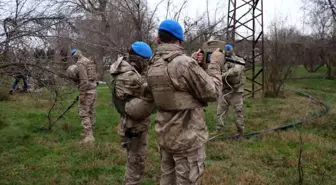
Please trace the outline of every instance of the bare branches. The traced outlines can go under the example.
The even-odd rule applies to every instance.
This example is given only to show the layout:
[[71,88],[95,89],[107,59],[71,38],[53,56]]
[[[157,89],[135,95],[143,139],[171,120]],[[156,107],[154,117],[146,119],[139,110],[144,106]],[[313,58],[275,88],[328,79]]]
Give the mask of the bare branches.
[[172,0],[167,0],[167,4],[166,11],[165,19],[168,19],[170,9],[171,1]]
[[[10,47],[16,47],[15,45],[21,44],[22,45],[29,45],[31,44],[29,40],[33,38],[43,38],[44,33],[51,29],[56,25],[66,21],[65,16],[57,12],[38,11],[39,4],[36,4],[30,7],[26,7],[28,4],[28,0],[15,0],[15,8],[12,12],[15,16],[9,16],[4,20],[3,25],[3,33],[0,32],[0,48],[3,48],[5,44],[5,50],[8,51]],[[46,9],[52,9],[55,7],[49,7]],[[9,8],[9,14],[11,11]]]
[[178,21],[180,20],[181,14],[182,14],[184,9],[186,8],[188,1],[189,0],[183,0],[183,1],[181,5],[177,5],[173,4],[173,1],[171,0],[166,0],[166,10],[165,19],[172,19]]
[[265,39],[265,43],[267,50],[265,50],[265,96],[275,98],[284,97],[284,84],[286,79],[288,79],[291,72],[292,67],[301,55],[298,49],[300,47],[292,43],[300,38],[300,33],[295,29],[290,27],[286,27],[277,21],[271,25],[270,35]]
[[218,3],[216,6],[216,10],[211,12],[209,2],[208,0],[206,3],[207,8],[204,12],[199,14],[199,16],[195,18],[185,17],[183,22],[185,39],[184,46],[188,52],[192,52],[193,50],[197,50],[203,42],[208,41],[211,37],[219,39],[223,38],[224,33],[222,28],[225,27],[225,15],[221,15],[219,16],[217,15],[217,11],[220,7]]
[[182,10],[184,9],[188,1],[186,0],[184,0],[182,4],[178,10],[176,13],[175,11],[174,20],[179,21]]
[[336,8],[334,4],[332,4],[331,0],[328,0],[329,5],[333,16],[335,23],[336,21]]
[[[113,1],[103,0],[40,0],[41,5],[37,4],[31,8],[27,8],[25,3],[30,0],[17,0],[17,18],[9,17],[5,26],[6,33],[0,33],[0,38],[3,37],[3,40],[0,39],[0,46],[3,47],[7,44],[13,49],[26,47],[31,50],[35,47],[50,47],[54,48],[56,53],[73,48],[77,48],[83,51],[84,54],[90,57],[96,62],[98,72],[102,77],[104,72],[102,65],[107,61],[111,62],[118,54],[123,54],[127,52],[131,43],[137,40],[141,40],[150,43],[156,35],[157,17],[157,12],[161,4],[167,4],[167,18],[178,20],[183,18],[186,37],[186,45],[193,44],[199,44],[213,35],[223,35],[222,30],[223,17],[217,15],[217,8],[215,12],[211,12],[209,8],[197,18],[188,18],[186,9],[188,1],[184,0],[175,5],[172,0],[161,0],[151,8],[148,4],[149,0],[117,0]],[[51,5],[50,11],[41,8],[47,5]],[[7,34],[9,37],[5,39]]]
[[[336,42],[336,12],[335,8],[336,0],[306,0],[307,5],[307,9],[310,15],[308,20],[310,24],[313,31],[312,36],[314,43],[310,45],[306,46],[310,50],[314,51],[315,55],[314,58],[321,62],[321,63],[326,65],[328,69],[327,74],[327,78],[334,79],[336,73],[333,69],[336,61],[333,56],[335,56]],[[311,58],[307,58],[311,64],[315,62]],[[312,65],[309,67],[312,68]],[[309,53],[306,54],[309,55]]]

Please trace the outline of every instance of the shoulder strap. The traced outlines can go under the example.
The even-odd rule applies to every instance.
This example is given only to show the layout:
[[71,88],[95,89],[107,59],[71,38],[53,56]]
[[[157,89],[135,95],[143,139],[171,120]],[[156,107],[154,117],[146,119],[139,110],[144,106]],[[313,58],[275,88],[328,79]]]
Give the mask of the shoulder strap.
[[182,55],[184,53],[182,52],[177,52],[175,53],[174,53],[168,57],[163,58],[163,60],[167,61],[168,63],[166,69],[166,71],[171,83],[171,85],[174,89],[175,91],[176,89],[171,79],[168,68],[169,67],[168,64],[177,57]]
[[173,52],[161,58],[164,60],[168,62],[170,62],[175,59],[175,58],[184,54],[182,51],[177,51],[179,52]]

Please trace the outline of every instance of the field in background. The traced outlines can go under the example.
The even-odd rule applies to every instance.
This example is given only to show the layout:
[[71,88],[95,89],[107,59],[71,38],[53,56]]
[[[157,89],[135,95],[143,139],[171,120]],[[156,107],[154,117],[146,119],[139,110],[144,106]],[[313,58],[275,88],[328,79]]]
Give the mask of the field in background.
[[[0,102],[0,184],[118,184],[122,184],[125,167],[125,152],[120,146],[116,128],[119,117],[111,103],[111,95],[108,86],[99,86],[98,91],[96,137],[96,145],[91,147],[84,147],[78,144],[82,129],[77,113],[76,106],[63,118],[57,124],[51,132],[38,132],[33,126],[47,124],[46,112],[51,105],[46,96],[40,96],[29,94],[15,94],[10,101]],[[299,145],[299,135],[302,134],[304,144],[302,158],[304,177],[304,184],[334,184],[336,180],[336,110],[336,81],[321,79],[306,79],[302,80],[288,80],[286,86],[307,92],[328,103],[331,109],[328,115],[294,129],[276,133],[268,133],[248,139],[211,143],[207,145],[206,169],[202,184],[209,185],[231,185],[294,184],[298,184],[298,172],[297,168]],[[285,99],[245,99],[244,104],[244,111],[246,131],[255,131],[265,128],[270,128],[278,126],[290,121],[306,117],[320,108],[307,99],[288,91]],[[146,172],[143,185],[157,184],[160,176],[160,160],[155,140],[154,124],[152,124],[149,140],[148,158],[146,162]],[[212,104],[206,109],[206,119],[210,132],[215,131],[216,105]],[[227,123],[225,137],[234,134],[235,128],[231,112]],[[307,73],[300,67],[295,70],[297,76],[324,75],[324,68],[315,74]],[[64,105],[70,104],[75,95],[68,96]]]

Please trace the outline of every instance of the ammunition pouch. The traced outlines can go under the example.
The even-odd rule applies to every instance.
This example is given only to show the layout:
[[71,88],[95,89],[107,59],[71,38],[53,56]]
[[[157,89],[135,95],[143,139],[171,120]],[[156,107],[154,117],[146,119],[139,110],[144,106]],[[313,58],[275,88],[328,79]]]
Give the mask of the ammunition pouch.
[[77,63],[84,66],[87,72],[87,76],[89,81],[96,81],[96,67],[94,62],[86,58],[81,60]]
[[94,63],[92,62],[90,62],[87,66],[87,71],[88,79],[91,81],[95,81],[96,79],[96,67]]

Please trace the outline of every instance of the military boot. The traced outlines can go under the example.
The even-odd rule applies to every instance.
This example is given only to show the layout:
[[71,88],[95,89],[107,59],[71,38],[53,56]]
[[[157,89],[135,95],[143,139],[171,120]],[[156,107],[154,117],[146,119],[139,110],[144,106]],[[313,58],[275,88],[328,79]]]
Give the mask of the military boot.
[[[85,131],[84,131],[80,133],[80,136],[84,138],[86,135]],[[94,130],[95,128],[95,124],[92,124],[91,128]]]
[[237,130],[237,134],[234,136],[237,137],[239,138],[244,136],[244,129],[238,128]]
[[95,142],[95,137],[94,139],[92,130],[90,131],[84,131],[84,137],[85,135],[84,139],[80,142],[80,144],[84,144],[88,143],[91,144]]
[[224,131],[224,126],[222,125],[217,125],[216,128],[216,134],[220,134],[224,132],[225,130]]

